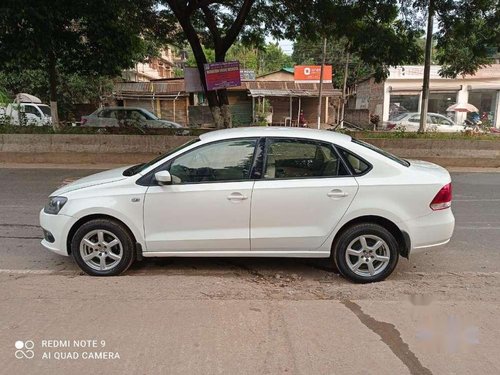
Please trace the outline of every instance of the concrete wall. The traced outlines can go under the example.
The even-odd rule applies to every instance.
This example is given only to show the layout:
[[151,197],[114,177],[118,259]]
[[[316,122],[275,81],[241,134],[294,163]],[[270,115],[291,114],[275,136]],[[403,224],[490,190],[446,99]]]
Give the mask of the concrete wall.
[[[46,163],[69,164],[131,164],[146,161],[174,147],[180,145],[195,137],[189,136],[178,136],[158,135],[152,136],[130,135],[44,135],[0,134],[0,163]],[[473,167],[493,167],[500,168],[500,140],[444,140],[422,139],[366,139],[371,143],[403,157],[427,160],[446,166]]]

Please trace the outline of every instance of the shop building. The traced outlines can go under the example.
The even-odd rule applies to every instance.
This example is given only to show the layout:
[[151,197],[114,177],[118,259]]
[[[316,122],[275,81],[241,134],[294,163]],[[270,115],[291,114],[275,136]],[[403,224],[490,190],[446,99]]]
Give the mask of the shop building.
[[[494,64],[481,69],[473,76],[468,75],[455,78],[442,78],[439,74],[440,66],[431,66],[430,77],[430,89],[428,111],[445,115],[451,118],[459,124],[463,123],[470,114],[464,113],[447,113],[446,109],[451,105],[457,103],[469,103],[478,108],[482,122],[500,129],[500,64]],[[391,68],[389,76],[385,81],[378,84],[372,76],[357,82],[353,95],[350,100],[349,109],[364,110],[368,115],[378,115],[383,121],[387,121],[401,112],[419,112],[422,104],[422,94],[423,66],[403,66],[395,68]]]

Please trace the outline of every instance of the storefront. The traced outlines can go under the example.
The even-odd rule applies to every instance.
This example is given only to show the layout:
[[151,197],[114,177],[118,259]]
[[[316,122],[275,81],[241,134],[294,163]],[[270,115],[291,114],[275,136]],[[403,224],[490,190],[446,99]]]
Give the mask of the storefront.
[[[460,124],[472,116],[480,117],[483,123],[500,128],[500,64],[495,64],[488,67],[481,69],[473,76],[460,76],[456,78],[442,78],[439,74],[440,66],[432,66],[430,74],[430,89],[428,107],[428,112],[442,114]],[[386,121],[403,112],[419,112],[421,108],[422,94],[423,66],[402,66],[397,68],[391,68],[389,76],[384,82],[375,83],[373,79],[368,79],[358,82],[356,89],[355,109],[370,109],[370,114],[376,114]],[[445,110],[454,103],[469,103],[478,108],[478,114],[454,113]]]

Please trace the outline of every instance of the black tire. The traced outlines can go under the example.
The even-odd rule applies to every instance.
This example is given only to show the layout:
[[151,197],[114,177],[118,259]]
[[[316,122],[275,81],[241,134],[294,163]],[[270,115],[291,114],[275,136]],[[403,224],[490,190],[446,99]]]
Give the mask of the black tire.
[[[372,223],[360,223],[347,228],[339,236],[334,243],[332,251],[332,258],[341,275],[350,280],[357,283],[368,283],[382,281],[394,271],[399,259],[398,243],[394,236],[385,228],[380,225]],[[377,241],[375,238],[381,239],[385,242],[377,252],[383,252],[383,254],[378,254],[370,253],[365,256],[350,255],[349,260],[353,263],[359,261],[361,264],[356,272],[364,273],[360,275],[351,269],[346,258],[346,253],[349,246],[355,240],[360,238],[360,236],[368,236],[364,239],[370,247],[375,245]],[[370,276],[368,263],[371,262],[377,273]],[[353,246],[358,246],[355,251],[363,251],[361,247],[361,241],[359,240],[353,243]],[[390,257],[388,261],[383,262],[375,259],[382,255]]]
[[[71,241],[71,252],[74,259],[80,268],[86,273],[93,276],[113,276],[118,275],[126,271],[131,265],[135,259],[134,242],[133,238],[129,231],[121,223],[108,219],[96,219],[84,223],[75,233]],[[120,241],[121,245],[121,260],[114,260],[108,257],[107,260],[111,259],[110,269],[103,270],[92,268],[82,257],[80,249],[80,245],[84,237],[95,231],[104,231],[106,237],[112,235]],[[100,260],[99,256],[95,256],[92,261]],[[116,245],[112,251],[117,251]],[[115,261],[117,264],[112,265]]]

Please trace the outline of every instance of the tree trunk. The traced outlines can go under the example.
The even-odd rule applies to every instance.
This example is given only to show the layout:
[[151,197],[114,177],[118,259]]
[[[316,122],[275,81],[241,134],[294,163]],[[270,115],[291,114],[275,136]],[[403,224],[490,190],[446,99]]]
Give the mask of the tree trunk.
[[422,100],[420,116],[420,123],[418,133],[424,133],[426,129],[428,107],[429,91],[430,69],[432,46],[433,23],[434,9],[434,0],[429,0],[428,19],[427,31],[426,40],[425,50],[424,71],[423,81],[422,96]]
[[218,90],[219,105],[222,117],[222,126],[225,128],[232,128],[232,115],[230,110],[228,98],[226,89],[221,89],[223,90]]
[[55,53],[51,50],[49,58],[49,76],[50,98],[50,105],[53,128],[56,132],[61,129],[59,122],[58,114],[57,95],[58,73],[57,75],[56,60]]

